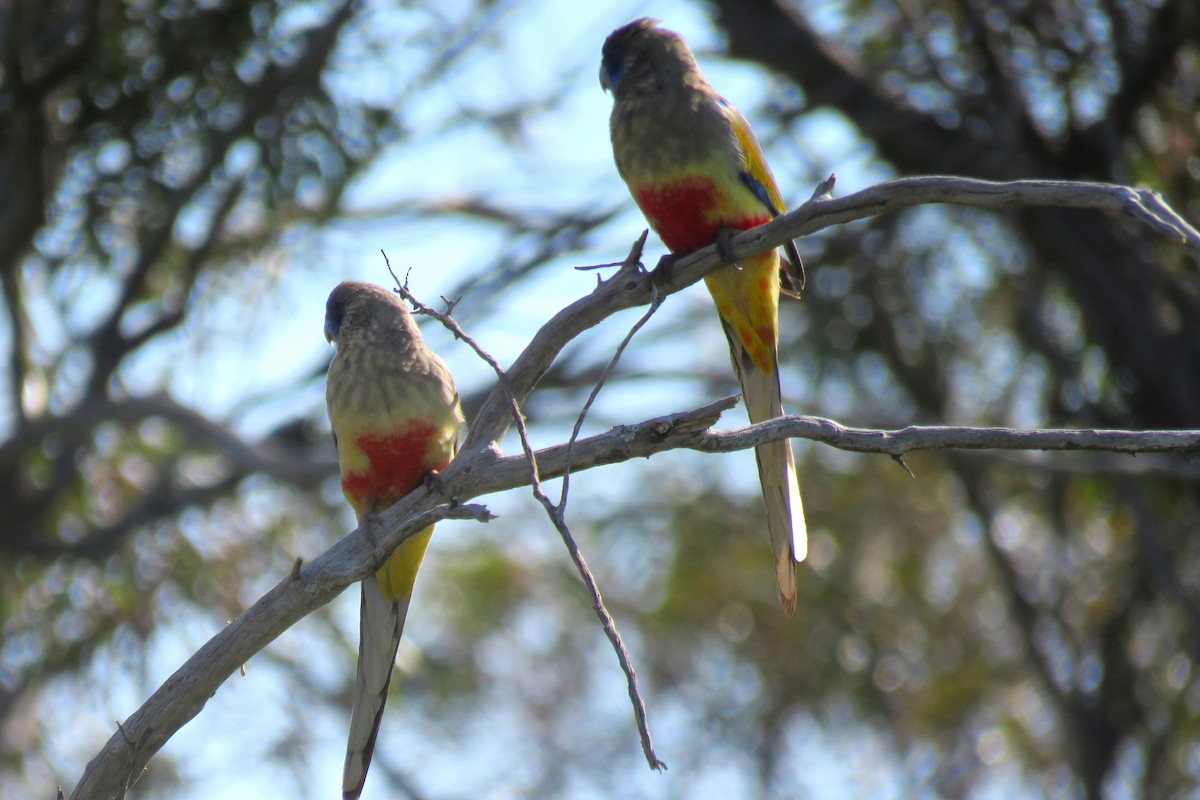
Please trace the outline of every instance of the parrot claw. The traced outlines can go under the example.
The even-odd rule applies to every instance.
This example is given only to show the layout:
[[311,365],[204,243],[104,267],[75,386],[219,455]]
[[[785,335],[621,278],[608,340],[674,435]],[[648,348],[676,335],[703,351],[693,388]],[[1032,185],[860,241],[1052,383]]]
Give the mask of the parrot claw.
[[741,231],[735,228],[725,226],[718,229],[716,243],[718,252],[722,259],[734,269],[740,271],[740,267],[736,262],[734,255],[732,241],[733,236]]

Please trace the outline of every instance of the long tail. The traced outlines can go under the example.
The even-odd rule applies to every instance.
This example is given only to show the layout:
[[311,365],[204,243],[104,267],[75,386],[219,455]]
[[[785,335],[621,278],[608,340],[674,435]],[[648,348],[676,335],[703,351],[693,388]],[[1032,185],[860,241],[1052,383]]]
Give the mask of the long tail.
[[[794,612],[797,602],[796,563],[803,560],[807,553],[807,531],[790,440],[784,439],[756,447],[756,457],[765,506],[780,599],[785,613],[790,615]],[[767,373],[757,367],[726,321],[721,319],[729,343],[732,361],[738,376],[749,418],[753,424],[784,416],[778,367]]]
[[343,800],[357,800],[361,794],[372,757],[398,648],[409,604],[409,597],[394,601],[384,596],[377,574],[363,580],[360,613],[360,641],[355,690],[355,699],[350,724],[343,778]]
[[354,705],[351,718],[343,778],[343,800],[357,800],[362,790],[373,753],[394,664],[417,574],[434,527],[429,526],[401,544],[379,572],[363,581],[360,611],[360,642]]

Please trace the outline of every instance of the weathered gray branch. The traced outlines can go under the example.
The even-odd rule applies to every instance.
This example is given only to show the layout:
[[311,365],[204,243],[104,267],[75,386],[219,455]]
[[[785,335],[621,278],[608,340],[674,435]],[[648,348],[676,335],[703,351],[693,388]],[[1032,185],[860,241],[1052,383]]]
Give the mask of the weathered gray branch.
[[935,426],[911,426],[896,430],[850,428],[828,419],[805,416],[789,416],[750,427],[725,431],[707,431],[695,449],[711,452],[726,452],[743,449],[782,436],[818,441],[843,450],[900,456],[910,452],[926,450],[985,450],[1098,451],[1129,454],[1164,453],[1200,453],[1200,430],[1173,430],[1149,431],[1098,429],[1043,429],[1029,430],[995,427]]
[[1158,192],[1147,188],[1095,182],[1027,180],[1001,182],[946,176],[920,176],[887,181],[847,196],[806,203],[798,209],[737,238],[747,243],[747,254],[762,251],[749,249],[751,232],[770,240],[805,235],[832,226],[925,204],[950,204],[996,209],[1047,207],[1095,209],[1126,213],[1181,246],[1194,261],[1200,263],[1200,232],[1177,213]]
[[[1113,210],[1126,213],[1177,243],[1200,265],[1200,233],[1174,210],[1153,190],[1101,183],[1031,180],[999,182],[944,176],[926,176],[891,180],[841,198],[818,197],[767,224],[733,237],[733,255],[742,259],[780,246],[785,242],[829,227],[925,204],[953,204],[999,209],[1048,206]],[[521,405],[566,343],[619,310],[651,303],[656,288],[660,296],[670,295],[694,283],[724,264],[713,245],[674,262],[669,280],[661,280],[653,287],[651,277],[634,269],[632,263],[642,256],[638,247],[617,274],[599,284],[592,293],[561,310],[539,332],[507,372],[515,400]],[[495,390],[484,403],[463,446],[467,449],[500,440],[509,428],[508,397]]]
[[[375,546],[366,531],[358,529],[313,561],[294,572],[209,641],[170,678],[124,724],[90,765],[72,798],[119,797],[128,777],[138,775],[150,758],[178,728],[195,716],[224,680],[284,630],[378,568],[398,544],[429,523],[449,518],[485,520],[490,516],[478,505],[451,505],[437,492],[424,491],[411,494],[380,516]],[[696,409],[612,428],[604,433],[576,441],[569,452],[572,472],[683,448],[712,452],[732,452],[785,436],[810,439],[855,452],[901,455],[918,450],[965,449],[1042,450],[1084,450],[1129,453],[1200,453],[1200,431],[1042,430],[929,426],[915,426],[893,431],[848,428],[825,418],[791,416],[747,427],[722,431],[711,430],[722,412],[736,405],[735,395]],[[490,448],[459,456],[441,475],[442,490],[461,501],[529,484],[530,470],[525,455],[502,456]],[[559,477],[567,467],[567,446],[561,444],[535,453],[543,478]]]
[[[503,456],[495,445],[512,424],[511,400],[524,401],[561,350],[574,337],[618,311],[679,291],[722,265],[714,246],[676,261],[668,279],[639,270],[640,245],[615,275],[550,319],[507,372],[508,390],[497,387],[484,403],[458,457],[441,473],[441,489],[459,504],[434,491],[414,491],[382,515],[371,533],[359,528],[307,565],[301,565],[188,659],[119,729],[90,763],[71,797],[77,800],[122,797],[162,745],[201,710],[225,679],[286,629],[377,569],[404,539],[431,523],[446,518],[489,519],[486,508],[459,502],[529,484],[531,472],[525,455]],[[571,472],[682,448],[718,453],[746,449],[767,440],[789,436],[814,440],[847,450],[896,456],[924,449],[1095,450],[1132,453],[1200,452],[1200,431],[1025,431],[997,428],[911,427],[896,431],[852,429],[822,418],[790,417],[735,430],[711,431],[722,412],[737,403],[733,396],[700,408],[618,427],[574,443],[570,449]],[[734,254],[743,258],[778,246],[785,240],[838,224],[924,203],[954,203],[995,208],[1048,205],[1121,210],[1173,239],[1200,262],[1200,235],[1152,191],[1102,184],[1037,181],[999,183],[944,177],[893,180],[844,198],[813,200],[776,221],[733,238]],[[541,478],[560,476],[567,466],[567,446],[559,445],[536,453]]]

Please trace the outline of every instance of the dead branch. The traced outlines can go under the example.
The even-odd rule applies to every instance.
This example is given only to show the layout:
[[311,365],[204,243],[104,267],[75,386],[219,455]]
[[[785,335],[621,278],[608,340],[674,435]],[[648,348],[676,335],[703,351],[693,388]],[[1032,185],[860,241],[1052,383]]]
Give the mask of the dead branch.
[[[310,563],[292,573],[206,643],[122,724],[87,768],[71,796],[75,800],[124,797],[130,777],[140,775],[150,759],[178,729],[197,714],[225,680],[287,628],[378,568],[402,541],[430,523],[449,518],[485,520],[492,518],[485,507],[459,503],[531,483],[533,471],[527,455],[502,456],[497,445],[513,422],[513,403],[520,407],[567,342],[614,313],[677,292],[723,264],[713,246],[676,261],[669,278],[643,271],[632,257],[592,292],[556,314],[534,337],[484,403],[457,458],[441,474],[441,491],[419,490],[408,495],[381,516],[370,537],[363,529],[356,529]],[[651,419],[534,453],[541,479],[597,467],[682,448],[713,452],[740,450],[786,436],[811,439],[842,449],[899,456],[911,451],[934,449],[1093,450],[1127,453],[1200,452],[1200,431],[1013,430],[1001,428],[911,427],[896,431],[856,429],[813,417],[788,417],[736,430],[710,431],[722,412],[736,404],[736,398],[725,398],[707,406]],[[791,213],[732,239],[735,257],[745,258],[781,245],[786,240],[835,225],[925,203],[954,203],[984,207],[1060,206],[1120,210],[1177,242],[1194,259],[1200,262],[1200,235],[1154,192],[1107,184],[1046,181],[992,182],[945,177],[894,180],[839,199],[816,198]]]

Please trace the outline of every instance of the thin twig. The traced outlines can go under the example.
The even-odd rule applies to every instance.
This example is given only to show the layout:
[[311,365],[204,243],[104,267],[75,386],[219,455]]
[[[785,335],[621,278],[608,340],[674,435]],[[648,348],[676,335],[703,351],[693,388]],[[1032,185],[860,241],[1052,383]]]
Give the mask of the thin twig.
[[[648,724],[646,709],[631,658],[580,550],[565,521],[566,507],[569,495],[571,450],[579,435],[588,412],[630,342],[661,305],[663,299],[656,292],[647,310],[631,328],[618,346],[583,405],[566,446],[566,465],[562,475],[562,482],[559,505],[555,507],[537,486],[535,490],[563,539],[580,574],[592,595],[594,609],[615,651],[627,681],[627,689],[634,711],[644,754],[651,768],[664,771],[668,766],[656,756]],[[646,237],[645,231],[634,245],[621,267],[621,271],[641,269],[640,261]]]
[[[647,310],[631,328],[616,349],[587,398],[578,416],[567,444],[567,467],[562,476],[562,488],[560,496],[560,504],[564,509],[567,502],[570,474],[570,451],[578,437],[588,412],[632,339],[662,304],[663,299],[652,284],[653,298]],[[640,270],[642,254],[648,231],[644,231],[642,235],[634,244],[628,256],[621,264],[621,270]]]
[[502,387],[507,384],[507,377],[498,362],[464,331],[451,314],[460,299],[446,300],[447,312],[439,312],[419,301],[408,288],[407,275],[405,280],[401,281],[392,267],[385,251],[381,250],[387,270],[394,280],[397,293],[412,305],[417,313],[435,318],[456,337],[465,343],[495,371]]
[[[565,520],[565,510],[569,480],[569,468],[562,473],[563,486],[559,505],[555,505],[544,491],[539,473],[537,457],[530,441],[523,413],[514,395],[508,389],[508,399],[521,446],[527,460],[532,494],[543,507],[566,547],[573,563],[591,597],[594,610],[626,676],[628,693],[633,707],[642,749],[651,769],[666,770],[666,763],[657,758],[649,729],[646,709],[630,654],[602,597],[598,584]],[[508,387],[507,376],[497,361],[466,333],[450,314],[458,301],[447,301],[447,311],[443,313],[435,311],[416,299],[408,289],[407,280],[401,282],[392,267],[386,253],[381,250],[388,270],[396,284],[397,291],[419,313],[432,316],[466,344],[494,370],[502,387]],[[650,308],[628,333],[601,376],[580,413],[567,447],[568,466],[570,448],[577,437],[587,412],[629,341],[651,316],[662,302],[656,297]],[[622,269],[639,269],[641,251],[646,238],[644,233],[622,265]]]
[[649,729],[645,704],[641,694],[636,673],[631,658],[613,619],[604,602],[597,583],[577,543],[566,524],[563,507],[554,504],[543,489],[538,471],[536,455],[529,442],[523,419],[518,419],[516,423],[522,447],[529,465],[530,473],[530,484],[533,495],[542,506],[562,539],[573,563],[591,597],[594,611],[601,622],[604,632],[615,652],[622,670],[626,676],[628,693],[633,706],[642,749],[651,769],[663,770],[667,765],[657,757]]

